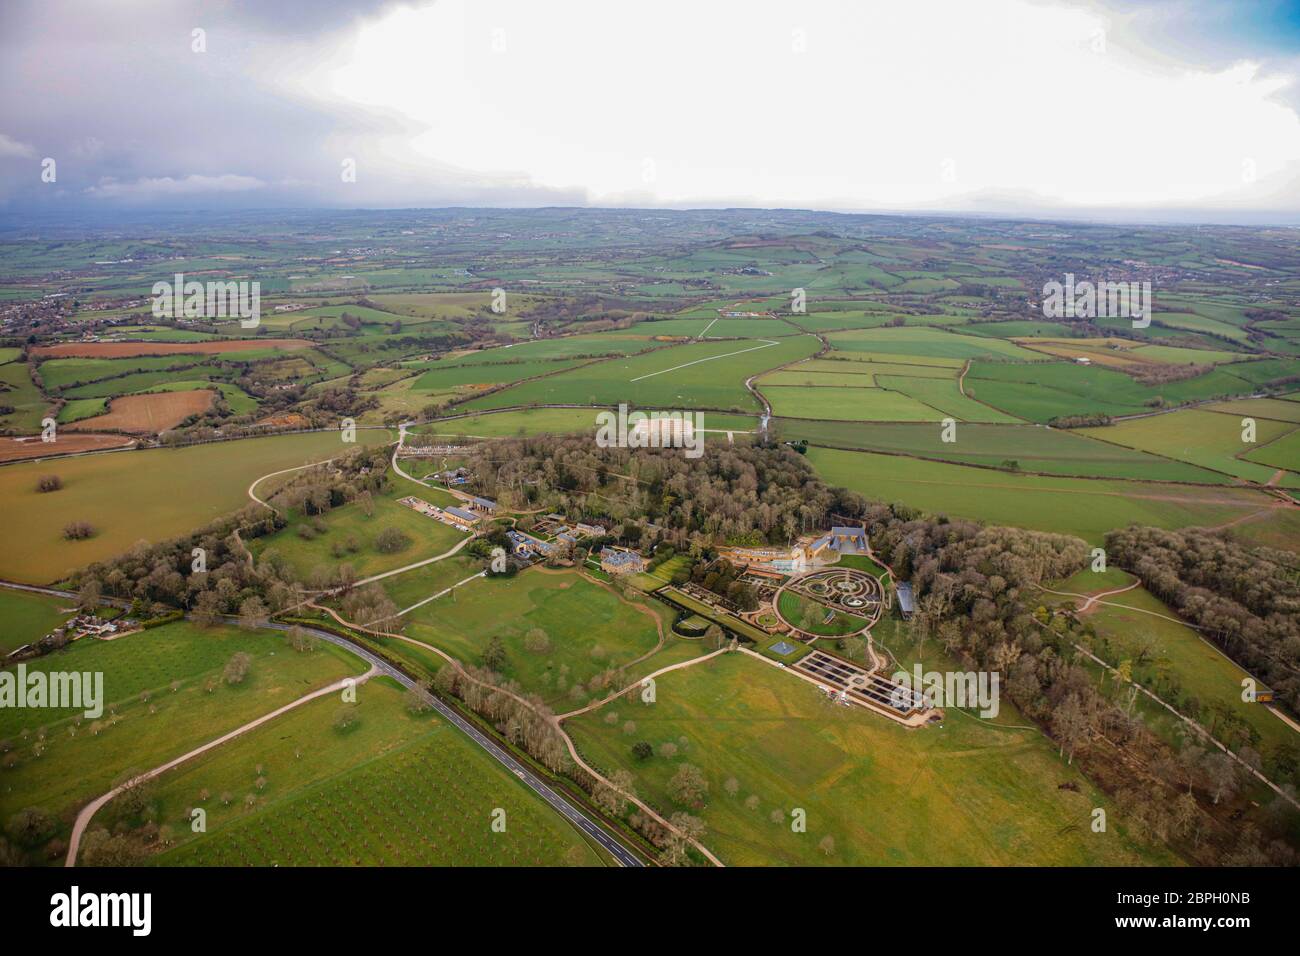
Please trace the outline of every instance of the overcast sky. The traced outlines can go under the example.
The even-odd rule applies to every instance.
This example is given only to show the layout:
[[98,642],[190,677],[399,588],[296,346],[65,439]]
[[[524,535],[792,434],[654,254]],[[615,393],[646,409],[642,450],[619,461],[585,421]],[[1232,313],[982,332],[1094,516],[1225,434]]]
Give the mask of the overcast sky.
[[[842,0],[662,0],[653,4],[582,0],[442,0],[399,4],[375,0],[114,0],[5,0],[0,12],[0,200],[10,211],[218,207],[517,205],[755,206],[894,211],[950,211],[1300,223],[1300,16],[1294,3],[1247,0],[1112,0],[1110,4],[1056,0]],[[54,183],[41,179],[52,159]]]

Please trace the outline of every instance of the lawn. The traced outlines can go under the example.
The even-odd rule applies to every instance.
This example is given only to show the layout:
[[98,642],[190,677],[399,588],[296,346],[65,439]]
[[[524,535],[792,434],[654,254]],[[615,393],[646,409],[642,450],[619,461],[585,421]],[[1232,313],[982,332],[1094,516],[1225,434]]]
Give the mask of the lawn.
[[[618,668],[651,651],[659,641],[656,620],[667,634],[671,621],[670,613],[658,604],[632,605],[621,599],[612,589],[589,581],[576,571],[551,572],[544,569],[530,569],[509,578],[491,578],[473,582],[408,614],[407,634],[444,650],[463,661],[478,665],[491,638],[499,637],[506,651],[505,676],[518,681],[525,691],[538,693],[560,711],[585,703],[590,695],[592,679],[613,668]],[[547,634],[550,650],[541,653],[525,649],[524,638],[528,631],[539,628]]]
[[[124,452],[16,464],[0,469],[0,521],[13,541],[22,541],[23,547],[6,549],[0,556],[0,577],[25,583],[46,583],[60,580],[76,569],[125,551],[139,540],[160,541],[186,533],[248,504],[247,488],[254,479],[274,471],[330,458],[357,447],[341,443],[339,434],[329,432],[248,439],[183,448]],[[70,520],[88,520],[98,531],[92,538],[66,542],[61,530]],[[62,491],[42,494],[35,489],[39,475],[56,474],[65,482]],[[392,440],[387,430],[359,430],[356,445],[371,445]]]
[[[630,736],[619,723],[607,724],[599,710],[566,723],[585,758],[606,772],[625,767],[634,774],[637,791],[661,812],[676,809],[667,796],[667,782],[681,762],[701,767],[710,786],[703,808],[691,808],[708,826],[703,842],[729,865],[1127,865],[1171,862],[1161,850],[1145,852],[1126,839],[1118,812],[1075,768],[1067,767],[1037,731],[1000,727],[964,714],[952,714],[943,726],[911,731],[861,709],[834,706],[811,684],[736,652],[660,678],[657,701],[618,716],[632,718],[636,729]],[[678,749],[675,757],[654,756],[638,763],[631,755],[631,745],[643,740],[655,746],[672,741]],[[1093,807],[1106,806],[1113,824],[1105,834],[1093,834],[1089,826]],[[793,832],[791,810],[806,811],[806,833]],[[739,784],[733,797],[724,788],[729,777]],[[827,835],[835,842],[829,854],[819,845]],[[1078,792],[1060,788],[1068,781]]]
[[[411,715],[396,684],[380,678],[359,688],[356,725],[343,732],[332,727],[337,700],[317,700],[164,776],[155,784],[154,801],[160,824],[172,827],[178,843],[154,859],[160,865],[525,865],[596,864],[601,861],[576,830],[476,746],[432,713]],[[207,813],[207,833],[193,834],[187,809],[201,805]],[[491,832],[492,812],[498,808],[505,810],[506,832]],[[109,805],[95,823],[109,825],[120,815]]]
[[[16,709],[0,712],[0,738],[11,742],[16,765],[0,771],[6,784],[0,794],[0,818],[5,819],[20,808],[39,805],[69,825],[75,808],[108,789],[122,773],[147,770],[334,680],[367,669],[359,659],[330,644],[304,655],[291,651],[278,631],[244,631],[228,626],[203,631],[184,621],[108,641],[81,639],[66,649],[28,663],[28,670],[103,672],[104,713],[97,721],[69,709]],[[232,687],[220,679],[224,666],[237,651],[253,657],[249,673],[243,682]]]
[[828,622],[824,620],[829,609],[822,605],[803,596],[787,590],[779,596],[779,609],[785,620],[796,626],[814,634],[833,637],[857,632],[866,626],[868,620],[852,615],[832,611],[832,619]]
[[19,647],[39,639],[64,622],[74,613],[75,601],[47,595],[0,588],[0,621],[4,621],[0,633],[0,658]]
[[[368,518],[361,505],[355,502],[336,508],[317,518],[308,518],[291,512],[287,526],[272,536],[254,539],[248,545],[259,561],[272,550],[287,562],[299,581],[309,581],[316,570],[330,571],[342,563],[350,564],[360,579],[443,553],[467,537],[466,533],[400,504],[398,498],[414,495],[442,508],[458,503],[454,496],[436,489],[426,489],[392,475],[388,489],[373,497],[373,514]],[[376,545],[376,538],[390,527],[402,531],[410,541],[406,547],[393,553],[381,552]],[[326,529],[322,532],[315,531],[318,524]]]
[[1134,523],[1169,528],[1216,525],[1263,510],[1269,503],[1261,492],[1223,487],[1165,486],[1114,480],[1094,480],[1001,473],[959,465],[868,453],[811,448],[806,456],[828,483],[856,490],[872,500],[903,503],[929,513],[983,520],[990,523],[1075,535],[1099,545],[1107,531]]

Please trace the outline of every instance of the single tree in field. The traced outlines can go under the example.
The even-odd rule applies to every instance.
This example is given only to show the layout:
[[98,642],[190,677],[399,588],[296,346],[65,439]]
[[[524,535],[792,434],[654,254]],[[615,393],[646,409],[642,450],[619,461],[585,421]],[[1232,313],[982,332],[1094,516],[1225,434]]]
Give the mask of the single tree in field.
[[526,634],[524,640],[524,648],[531,653],[538,654],[548,653],[551,646],[549,637],[544,629],[538,628],[532,628]]
[[266,623],[269,613],[263,601],[258,596],[251,596],[241,603],[239,613],[239,623],[242,628],[252,630],[257,628]]
[[738,794],[739,788],[739,781],[734,777],[729,777],[724,783],[724,790],[729,796],[734,797]]
[[709,786],[702,769],[688,763],[682,763],[669,781],[668,792],[671,799],[679,805],[695,807],[701,805],[708,792]]
[[498,636],[493,636],[483,650],[481,660],[482,666],[491,671],[501,672],[505,667],[508,660],[504,644]]
[[637,760],[643,761],[653,756],[654,750],[653,746],[648,742],[644,741],[640,741],[632,746],[632,753]]
[[56,475],[49,474],[43,475],[38,479],[37,490],[42,493],[47,493],[59,490],[63,487],[62,479]]
[[251,666],[251,656],[245,652],[237,652],[228,661],[223,672],[223,678],[228,685],[237,685],[243,682],[249,673]]
[[822,852],[827,856],[833,855],[835,851],[835,843],[834,838],[830,835],[826,835],[821,840],[818,845]]
[[338,708],[335,713],[333,724],[336,730],[345,731],[352,729],[359,724],[359,718],[356,705],[350,704],[345,704]]

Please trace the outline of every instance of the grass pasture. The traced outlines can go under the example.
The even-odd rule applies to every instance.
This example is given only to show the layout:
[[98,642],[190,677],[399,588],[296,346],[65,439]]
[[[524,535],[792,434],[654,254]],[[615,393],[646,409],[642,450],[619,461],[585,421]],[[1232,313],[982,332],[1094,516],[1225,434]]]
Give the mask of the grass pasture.
[[0,621],[4,622],[0,630],[0,658],[24,645],[39,639],[75,614],[75,600],[0,587]]
[[[124,551],[141,539],[157,541],[184,534],[248,503],[247,488],[254,479],[280,469],[321,461],[349,450],[333,432],[256,438],[176,449],[147,450],[20,463],[0,468],[0,523],[25,547],[0,553],[0,577],[25,583],[43,584],[60,580],[75,569]],[[93,537],[78,541],[63,540],[62,529],[71,520],[87,520],[98,529]],[[37,478],[45,473],[61,476],[65,486],[58,492],[42,494],[36,491]],[[369,445],[391,440],[388,431],[359,430],[357,443]]]
[[[1116,444],[1187,462],[1237,477],[1264,483],[1272,477],[1273,468],[1244,460],[1241,456],[1257,449],[1242,441],[1243,427],[1238,417],[1197,409],[1183,409],[1165,414],[1128,420],[1104,427],[1080,429],[1083,434]],[[1296,425],[1267,419],[1257,419],[1257,445],[1263,446],[1295,429]]]
[[953,464],[859,452],[810,447],[807,458],[828,483],[858,491],[871,500],[905,503],[922,511],[1035,530],[1076,535],[1093,544],[1100,544],[1107,531],[1135,523],[1167,528],[1211,526],[1268,511],[1269,500],[1262,492],[1218,486],[1153,485],[1139,482],[1007,474]]
[[[409,715],[395,684],[379,679],[359,689],[356,724],[344,733],[330,726],[336,701],[315,701],[170,775],[158,793],[160,817],[181,835],[177,844],[153,859],[163,866],[526,866],[599,865],[603,860],[576,830],[494,760],[435,715]],[[202,804],[209,813],[207,834],[190,834],[185,809]],[[491,831],[494,810],[505,810],[507,829],[502,834]],[[238,795],[227,807],[216,797],[222,792]],[[256,788],[258,765],[263,768],[263,789]],[[204,789],[214,796],[200,802]]]
[[[444,552],[467,537],[465,533],[398,503],[398,498],[414,495],[440,507],[454,505],[455,499],[445,492],[420,487],[394,477],[385,493],[373,495],[373,514],[368,518],[359,503],[354,502],[331,510],[317,519],[291,513],[287,526],[271,536],[258,538],[248,542],[256,560],[267,560],[272,552],[288,564],[298,581],[309,581],[317,570],[330,571],[342,563],[350,564],[358,577],[368,577]],[[382,553],[376,546],[376,538],[390,527],[402,531],[412,542],[405,548],[393,553]],[[318,524],[324,527],[323,531],[315,530]]]
[[1196,466],[1085,437],[1076,430],[1054,429],[1033,425],[959,424],[955,442],[942,442],[941,430],[932,425],[897,423],[865,423],[857,424],[777,419],[776,425],[783,440],[803,439],[830,447],[889,453],[1011,470],[1011,462],[1021,471],[1066,476],[1118,478],[1220,484],[1230,481],[1227,477]]
[[[120,775],[156,766],[325,684],[366,669],[361,660],[329,644],[305,655],[291,651],[278,631],[248,632],[225,626],[203,631],[186,622],[178,622],[110,641],[83,638],[66,649],[28,663],[28,669],[104,672],[105,711],[98,720],[84,717],[80,710],[10,709],[0,712],[0,736],[13,741],[17,764],[3,771],[5,786],[0,793],[0,818],[27,806],[41,806],[68,825],[77,806],[109,789]],[[253,657],[249,674],[240,685],[230,686],[220,679],[225,663],[238,651]]]
[[[659,606],[628,604],[610,589],[590,581],[575,571],[553,572],[534,568],[509,578],[476,581],[407,615],[407,635],[437,646],[463,661],[479,665],[485,647],[494,636],[501,639],[506,651],[505,677],[518,680],[525,691],[536,692],[560,710],[585,703],[588,695],[580,689],[609,668],[617,668],[653,650],[659,641],[656,620],[667,634],[672,619]],[[536,627],[544,630],[549,638],[550,651],[538,653],[524,649],[524,635]]]
[[596,363],[518,385],[468,403],[465,407],[472,410],[527,404],[566,403],[616,405],[623,402],[649,408],[714,408],[744,411],[756,410],[758,405],[743,385],[748,376],[815,354],[820,344],[809,334],[765,341],[744,340],[700,342],[661,349],[650,353]]
[[[953,714],[942,726],[910,731],[861,709],[834,706],[811,684],[738,652],[660,678],[657,703],[635,712],[636,732],[629,737],[618,723],[606,725],[599,710],[566,723],[585,758],[606,772],[622,767],[632,771],[638,792],[661,812],[673,811],[666,784],[681,762],[701,767],[710,785],[704,807],[690,810],[706,822],[705,844],[729,865],[1124,865],[1170,861],[1166,853],[1138,848],[1125,837],[1122,821],[1099,837],[1088,830],[1092,807],[1111,805],[1076,769],[1067,767],[1037,731],[998,727],[964,714]],[[677,743],[678,755],[635,761],[630,751],[636,741]],[[806,810],[807,832],[792,832],[791,809]],[[740,786],[735,797],[726,794],[723,783],[733,776]],[[827,835],[835,842],[829,854],[819,845]],[[1078,786],[1078,793],[1058,787],[1067,780]]]

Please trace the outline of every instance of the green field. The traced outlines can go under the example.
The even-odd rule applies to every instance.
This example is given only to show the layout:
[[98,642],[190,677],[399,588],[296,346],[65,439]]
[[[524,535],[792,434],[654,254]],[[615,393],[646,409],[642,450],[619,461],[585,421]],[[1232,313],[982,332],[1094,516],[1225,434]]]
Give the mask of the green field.
[[826,386],[763,386],[761,390],[772,406],[773,414],[779,417],[822,421],[901,422],[938,422],[947,416],[938,409],[899,392],[883,388],[865,388]]
[[[1159,386],[1142,385],[1126,374],[1095,365],[1085,366],[1070,362],[1042,362],[1027,364],[974,362],[965,380],[966,392],[980,400],[1026,420],[1046,423],[1054,418],[1085,414],[1128,415],[1148,410],[1151,403],[1161,400],[1174,403],[1251,392],[1253,387],[1243,379],[1220,368],[1215,368],[1197,377]],[[1237,369],[1240,364],[1227,367]]]
[[1244,457],[1252,461],[1273,467],[1287,469],[1292,472],[1300,472],[1300,429],[1297,429],[1255,450],[1248,452]]
[[613,359],[522,384],[468,403],[466,409],[496,408],[533,403],[616,404],[624,402],[650,408],[712,408],[757,411],[758,405],[743,385],[746,377],[813,354],[821,346],[813,336],[803,335],[769,340],[778,344],[750,340],[703,342],[671,347],[623,359]]
[[412,387],[417,390],[436,391],[459,389],[472,390],[472,386],[491,386],[559,372],[578,364],[583,360],[571,359],[567,360],[539,360],[474,364],[475,365],[455,364],[444,367],[438,362],[427,364],[428,370],[418,377]]
[[[108,789],[124,772],[147,770],[334,680],[366,670],[361,660],[329,644],[305,655],[291,651],[278,631],[244,631],[226,626],[203,631],[184,621],[108,641],[83,638],[66,649],[27,663],[28,670],[103,672],[104,714],[96,720],[70,709],[10,709],[0,712],[0,738],[12,741],[17,764],[4,771],[6,784],[0,795],[0,818],[27,806],[40,806],[69,824],[75,808]],[[231,687],[219,678],[226,663],[238,651],[252,656],[250,672],[243,682]]]
[[1240,417],[1196,409],[1184,409],[1165,414],[1123,421],[1106,427],[1081,429],[1081,433],[1101,440],[1187,462],[1237,477],[1265,483],[1272,477],[1274,468],[1244,460],[1240,457],[1296,429],[1296,425],[1267,419],[1256,419],[1256,445],[1242,442],[1243,428]]
[[[585,758],[606,772],[623,767],[633,772],[638,792],[662,812],[675,809],[667,795],[666,783],[683,761],[701,767],[710,785],[704,808],[692,809],[708,825],[704,843],[730,865],[1059,865],[1171,863],[1166,852],[1137,848],[1126,838],[1119,814],[1076,768],[1068,768],[1036,730],[1008,729],[965,714],[953,714],[942,726],[911,731],[861,709],[834,706],[810,684],[737,652],[660,678],[657,703],[635,709],[636,733],[629,737],[618,724],[606,725],[599,710],[566,723]],[[634,761],[629,749],[637,741],[678,743],[677,757]],[[1105,834],[1090,833],[1090,813],[1095,806],[1107,806],[1115,823]],[[791,810],[806,811],[806,833],[792,832]],[[723,786],[733,776],[739,785],[733,798]],[[819,845],[827,835],[835,842],[829,856]],[[1068,780],[1079,792],[1059,788]]]
[[[560,711],[587,702],[592,680],[653,650],[659,639],[656,620],[667,634],[672,617],[658,604],[631,605],[615,594],[613,590],[587,580],[575,571],[555,572],[533,569],[505,579],[486,579],[474,582],[407,615],[407,634],[444,650],[461,660],[477,665],[490,639],[499,637],[507,654],[504,676],[518,681],[525,691],[538,693]],[[524,636],[535,627],[546,632],[550,651],[534,652],[524,648]],[[427,588],[421,597],[435,592]]]
[[973,336],[924,327],[884,328],[853,332],[833,333],[827,336],[833,347],[838,350],[886,355],[915,355],[954,359],[998,357],[1032,361],[1041,357],[1009,342],[993,338]]
[[75,611],[75,600],[4,588],[0,588],[0,651],[0,658],[18,648],[39,639],[67,620]]
[[807,458],[829,484],[851,488],[872,500],[903,503],[927,512],[1043,531],[1076,535],[1098,545],[1107,531],[1134,523],[1167,528],[1215,525],[1265,510],[1270,502],[1262,493],[1245,489],[1145,484],[1136,482],[1006,474],[958,465],[870,453],[810,448]]
[[[254,479],[275,471],[326,459],[357,447],[343,444],[338,433],[326,432],[250,439],[184,448],[125,452],[13,464],[0,469],[0,524],[25,547],[0,555],[0,577],[25,583],[45,583],[60,580],[76,569],[126,550],[140,540],[158,541],[181,535],[249,503],[247,488]],[[89,520],[98,530],[94,537],[79,541],[64,541],[61,530],[71,520]],[[46,473],[62,477],[64,489],[53,493],[37,493],[36,480]],[[392,440],[387,430],[358,430],[357,445],[369,445]]]
[[0,417],[0,427],[20,433],[34,433],[40,431],[42,419],[50,404],[42,396],[31,377],[27,363],[11,361],[0,365],[0,405],[13,406],[13,412]]
[[[339,703],[332,699],[314,701],[167,774],[155,784],[154,804],[159,824],[172,827],[177,843],[154,859],[160,865],[424,865],[594,865],[601,860],[576,831],[480,749],[431,713],[411,715],[396,684],[380,678],[358,688],[357,723],[345,732],[331,725]],[[207,812],[207,833],[193,834],[187,810],[199,805]],[[111,803],[94,822],[108,826],[123,818],[122,810]],[[489,829],[494,809],[506,812],[506,832],[496,834]]]
[[1015,423],[1017,419],[985,404],[976,401],[962,393],[956,380],[947,380],[931,377],[904,377],[889,375],[878,375],[877,380],[882,387],[895,390],[940,411],[945,416],[951,416],[962,422]]
[[[388,490],[373,496],[373,514],[367,518],[360,503],[352,503],[331,510],[318,518],[307,518],[293,512],[286,527],[271,536],[254,539],[248,545],[257,560],[267,560],[273,553],[289,565],[298,581],[310,581],[314,571],[332,572],[341,563],[349,564],[358,577],[367,577],[442,553],[465,539],[466,533],[400,504],[397,499],[413,495],[440,507],[457,504],[457,499],[445,492],[420,487],[393,476]],[[400,529],[411,540],[408,546],[394,553],[382,553],[376,546],[377,537],[388,528]],[[316,531],[318,523],[324,531]]]
[[1085,437],[1076,430],[1050,429],[1043,426],[968,424],[957,427],[954,442],[944,442],[939,428],[929,424],[816,422],[778,419],[775,426],[783,440],[805,439],[814,444],[850,449],[886,452],[1005,469],[1013,461],[1020,471],[1066,476],[1105,477],[1220,484],[1230,481],[1226,476],[1191,465]]

